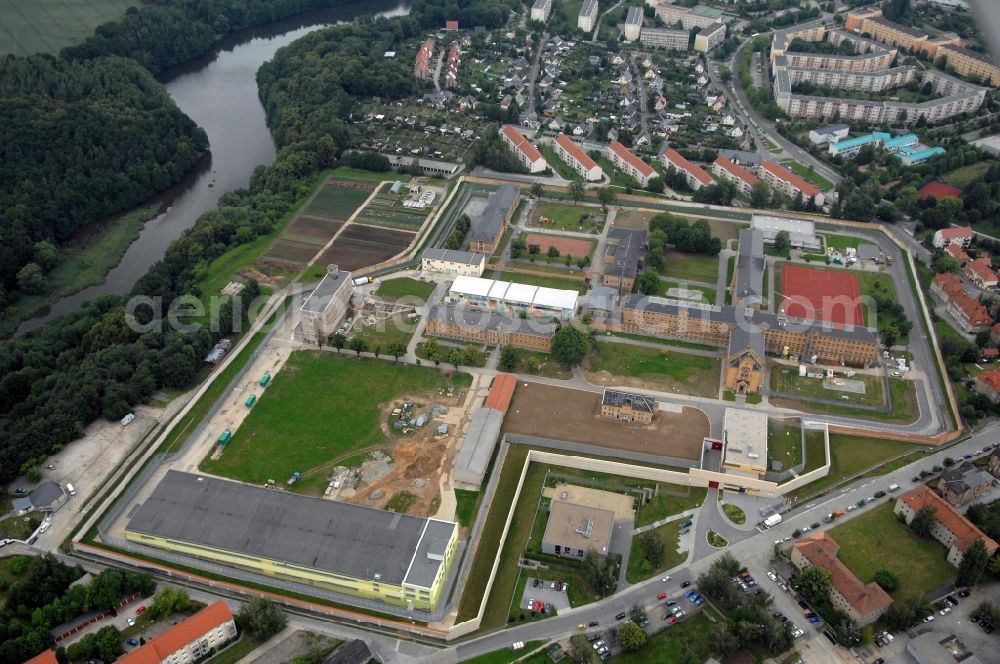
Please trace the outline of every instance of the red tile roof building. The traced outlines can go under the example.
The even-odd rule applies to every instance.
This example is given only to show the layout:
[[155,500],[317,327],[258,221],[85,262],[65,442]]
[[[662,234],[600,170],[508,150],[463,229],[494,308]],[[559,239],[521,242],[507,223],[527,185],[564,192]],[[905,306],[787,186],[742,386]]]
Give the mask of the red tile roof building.
[[953,273],[949,272],[945,272],[937,275],[932,279],[931,291],[946,303],[952,298],[961,295],[966,295],[965,290],[959,277]]
[[749,196],[754,185],[760,181],[757,177],[752,174],[747,170],[737,165],[725,157],[719,155],[712,166],[712,172],[717,178],[734,183],[742,194]]
[[933,237],[933,246],[937,248],[943,248],[950,244],[957,244],[964,249],[969,247],[973,238],[973,230],[969,227],[950,227],[942,229],[936,231]]
[[116,660],[117,664],[188,664],[206,656],[211,649],[216,649],[236,638],[237,632],[232,613],[223,601],[216,601],[189,618],[171,627],[161,634]]
[[521,164],[527,168],[531,173],[541,172],[547,168],[547,162],[537,148],[513,125],[504,125],[501,131],[501,137]]
[[964,273],[977,286],[982,289],[996,289],[998,284],[998,279],[996,274],[992,268],[992,262],[990,258],[986,257],[980,257],[967,262]]
[[456,20],[447,20],[446,23],[445,29],[449,31],[454,31],[459,30],[459,22]]
[[47,650],[34,657],[26,661],[24,664],[59,664],[58,660],[52,650]]
[[976,391],[988,397],[994,403],[1000,402],[1000,369],[995,369],[982,372],[976,377],[974,385]]
[[689,187],[694,190],[713,184],[714,180],[704,169],[692,163],[672,148],[667,148],[661,158],[664,166],[674,168],[685,175]]
[[937,181],[931,181],[918,190],[918,199],[923,200],[929,197],[940,198],[953,197],[960,198],[962,193],[962,189]]
[[947,310],[963,330],[969,333],[977,333],[992,326],[993,321],[986,307],[977,300],[963,293],[963,294],[952,297],[947,304]]
[[981,349],[981,355],[984,360],[995,360],[1000,358],[1000,349],[993,347],[989,347]]
[[930,534],[948,549],[947,559],[956,569],[960,564],[965,551],[978,539],[982,539],[990,556],[997,550],[998,544],[981,531],[950,504],[925,485],[921,485],[912,491],[899,497],[894,508],[895,514],[903,516],[908,525],[922,508],[929,507],[933,508],[935,521]]
[[945,251],[959,262],[960,265],[964,264],[970,260],[970,258],[966,252],[957,244],[950,244],[945,247]]
[[427,39],[421,46],[415,59],[414,68],[414,74],[417,78],[424,79],[428,78],[430,60],[433,54],[435,42],[433,39]]
[[791,171],[768,159],[762,163],[759,172],[760,178],[773,188],[794,199],[801,194],[803,201],[813,200],[817,206],[822,206],[825,200],[823,193],[817,187]]
[[555,153],[587,181],[597,181],[603,178],[603,169],[566,134],[559,134],[555,140]]
[[657,176],[657,172],[650,166],[631,152],[622,144],[616,140],[611,143],[609,147],[609,157],[615,167],[621,170],[634,179],[644,188],[648,186],[650,180]]
[[819,567],[829,572],[831,576],[829,598],[833,607],[845,613],[855,622],[863,626],[871,623],[878,619],[892,603],[892,598],[877,584],[873,582],[865,584],[836,556],[839,546],[836,541],[825,532],[821,532],[795,543],[792,548],[791,561],[800,570],[813,566]]

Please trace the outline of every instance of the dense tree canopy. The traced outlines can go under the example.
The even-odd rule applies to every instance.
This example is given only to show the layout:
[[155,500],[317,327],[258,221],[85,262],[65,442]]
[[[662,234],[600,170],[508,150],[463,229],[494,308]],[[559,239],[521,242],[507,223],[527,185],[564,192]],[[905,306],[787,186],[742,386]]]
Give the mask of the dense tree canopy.
[[207,136],[174,103],[161,85],[143,67],[123,58],[107,58],[80,63],[49,56],[15,57],[0,58],[0,285],[7,291],[34,293],[44,291],[44,273],[58,263],[58,245],[71,237],[74,232],[106,216],[134,206],[177,182],[195,163],[208,147]]

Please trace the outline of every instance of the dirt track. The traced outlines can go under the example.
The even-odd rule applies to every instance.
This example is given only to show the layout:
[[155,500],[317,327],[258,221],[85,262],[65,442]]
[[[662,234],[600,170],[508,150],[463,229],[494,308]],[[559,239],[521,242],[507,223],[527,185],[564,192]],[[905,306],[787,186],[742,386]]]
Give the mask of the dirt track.
[[601,395],[597,393],[523,382],[518,385],[503,425],[503,432],[515,433],[583,443],[607,448],[670,456],[695,460],[699,458],[703,438],[709,435],[710,429],[707,417],[698,409],[686,408],[680,413],[659,412],[650,427],[636,427],[600,419],[598,415]]

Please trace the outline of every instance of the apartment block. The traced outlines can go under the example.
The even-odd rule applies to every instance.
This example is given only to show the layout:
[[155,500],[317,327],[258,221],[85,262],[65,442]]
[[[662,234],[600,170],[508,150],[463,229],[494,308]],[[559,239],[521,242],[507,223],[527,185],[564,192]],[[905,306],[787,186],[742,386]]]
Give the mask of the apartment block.
[[587,181],[600,181],[603,177],[603,169],[566,134],[559,134],[554,141],[554,148],[557,155]]
[[641,31],[640,38],[640,42],[645,46],[651,48],[663,48],[667,50],[677,50],[686,51],[689,43],[689,31],[685,30],[668,29],[660,28],[645,28]]
[[881,16],[873,16],[861,20],[858,30],[862,35],[866,35],[885,44],[897,47],[908,52],[916,51],[928,39],[928,35],[922,31],[890,21]]
[[598,0],[585,0],[578,16],[578,28],[583,31],[589,33],[593,31],[596,22],[598,11]]
[[950,227],[935,231],[932,241],[934,248],[943,248],[948,245],[953,244],[957,244],[963,249],[967,249],[971,244],[974,234],[971,227]]
[[655,7],[656,14],[661,18],[666,25],[673,26],[680,20],[684,30],[689,31],[695,27],[706,28],[717,22],[721,21],[726,15],[719,10],[701,5],[692,8],[661,4]]
[[623,29],[624,35],[626,41],[636,41],[640,38],[640,34],[642,29],[643,17],[643,8],[638,6],[633,6],[629,8],[626,16]]
[[513,125],[505,125],[501,131],[502,139],[523,166],[533,173],[541,172],[547,168],[547,163],[543,156],[533,144]]
[[800,176],[772,161],[764,161],[759,171],[760,178],[771,187],[794,199],[801,195],[803,201],[811,200],[818,206],[822,206],[825,200],[823,193],[814,185],[806,181]]
[[859,72],[830,69],[787,66],[786,70],[788,74],[790,84],[794,86],[803,82],[813,83],[814,85],[840,89],[879,92],[902,86],[908,83],[915,78],[916,68],[912,66],[905,66],[873,71]]
[[530,10],[530,19],[535,21],[546,22],[551,12],[552,6],[552,0],[534,0]]
[[696,190],[714,183],[712,177],[700,167],[688,160],[672,148],[667,148],[661,156],[664,166],[668,168],[672,167],[684,174],[688,185],[691,189]]
[[650,180],[657,176],[657,172],[618,141],[612,141],[609,147],[609,156],[611,161],[614,166],[633,178],[644,188],[648,186]]
[[723,23],[714,23],[705,28],[696,35],[694,43],[694,50],[703,53],[707,53],[719,45],[725,40],[727,32],[727,26]]
[[761,180],[748,171],[722,156],[718,156],[712,166],[712,173],[719,179],[725,180],[734,183],[742,194],[749,196],[754,185]]
[[236,638],[237,632],[233,615],[223,601],[216,601],[190,617],[175,624],[159,635],[150,639],[138,648],[127,653],[117,660],[123,664],[146,664],[150,662],[158,662],[162,664],[189,664],[205,658],[217,649]]
[[878,7],[867,8],[854,10],[847,13],[844,26],[847,30],[858,31],[864,20],[883,16],[882,9]]
[[305,340],[314,342],[334,334],[350,308],[353,291],[351,273],[339,270],[338,265],[329,265],[326,273],[320,282],[304,301],[300,308],[302,335]]
[[992,86],[1000,86],[1000,68],[985,54],[960,47],[954,44],[944,44],[937,49],[936,56],[941,64],[951,67],[961,76],[966,77],[975,76],[980,80]]
[[994,554],[998,547],[997,543],[981,531],[954,507],[924,484],[912,491],[899,497],[894,508],[894,513],[902,517],[909,526],[918,512],[925,507],[929,507],[933,510],[934,520],[930,534],[948,549],[947,559],[955,568],[959,567],[966,551],[977,540],[983,541],[990,556]]

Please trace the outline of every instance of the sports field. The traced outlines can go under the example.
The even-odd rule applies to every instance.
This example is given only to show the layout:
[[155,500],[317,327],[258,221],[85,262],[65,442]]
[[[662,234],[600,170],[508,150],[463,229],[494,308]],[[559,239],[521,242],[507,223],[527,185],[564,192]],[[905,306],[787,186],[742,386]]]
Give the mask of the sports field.
[[388,442],[382,427],[385,421],[385,407],[398,398],[433,393],[451,382],[468,386],[468,374],[458,374],[452,380],[436,369],[368,359],[364,360],[317,351],[298,351],[293,353],[237,430],[219,460],[205,459],[199,469],[212,474],[257,483],[270,479],[283,482],[296,470],[303,473],[336,459],[346,458],[356,451]]
[[106,22],[120,18],[128,7],[140,5],[140,0],[0,0],[0,55],[11,53],[20,56],[42,53],[56,53],[66,46],[79,44],[92,34],[96,27]]
[[792,317],[831,322],[837,324],[862,325],[864,320],[858,280],[855,275],[839,270],[823,270],[785,264],[782,268],[783,292],[785,296],[782,307],[785,314]]
[[525,241],[528,246],[537,245],[544,254],[550,247],[554,247],[559,251],[561,256],[571,256],[575,258],[580,258],[591,255],[595,244],[594,240],[536,233],[530,233],[525,236]]

